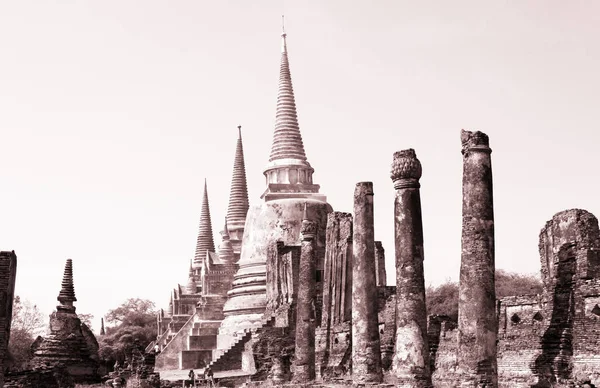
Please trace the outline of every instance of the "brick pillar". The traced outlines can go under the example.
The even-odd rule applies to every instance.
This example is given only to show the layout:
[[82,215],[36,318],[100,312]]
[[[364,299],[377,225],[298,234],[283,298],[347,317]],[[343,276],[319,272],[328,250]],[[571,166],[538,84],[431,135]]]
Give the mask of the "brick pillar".
[[301,254],[299,268],[298,292],[296,321],[295,354],[295,369],[293,381],[297,383],[305,383],[315,379],[315,328],[316,324],[315,309],[315,298],[316,300],[315,287],[316,263],[315,251],[317,222],[307,220],[306,209],[305,205],[305,213],[301,228]]
[[476,387],[480,386],[497,387],[497,325],[495,287],[494,223],[491,154],[488,136],[481,132],[471,132],[462,130],[461,134],[463,161],[462,249],[459,290],[458,343],[457,371],[461,374],[464,387]]
[[391,173],[391,177],[396,191],[395,200],[395,249],[396,271],[396,335],[395,350],[392,366],[393,373],[398,378],[398,387],[422,388],[431,386],[427,329],[427,316],[425,299],[423,232],[419,183],[422,171],[421,164],[412,148],[394,153]]
[[386,286],[387,282],[386,281],[385,255],[385,251],[381,241],[375,241],[375,246],[376,268],[376,284],[378,287],[382,286]]
[[8,354],[8,346],[12,317],[13,304],[17,262],[17,258],[14,252],[2,251],[0,254],[0,387],[4,387],[4,375]]
[[356,185],[354,196],[353,264],[352,295],[352,374],[354,383],[377,382],[382,382],[380,344],[378,325],[378,311],[375,262],[374,229],[373,187],[372,182],[361,182]]

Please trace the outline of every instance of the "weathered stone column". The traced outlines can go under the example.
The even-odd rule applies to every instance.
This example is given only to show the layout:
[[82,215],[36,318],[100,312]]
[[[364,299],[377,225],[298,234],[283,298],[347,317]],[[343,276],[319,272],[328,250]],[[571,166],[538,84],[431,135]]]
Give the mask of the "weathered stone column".
[[376,284],[378,287],[387,285],[386,279],[385,256],[385,249],[384,249],[381,241],[375,241],[375,247],[376,269]]
[[458,344],[457,371],[462,375],[463,387],[497,387],[497,325],[495,289],[494,217],[493,205],[492,169],[488,135],[481,132],[463,131],[461,133],[463,163],[462,249],[459,291]]
[[394,153],[391,171],[391,177],[396,191],[395,200],[395,249],[396,271],[396,331],[395,352],[391,368],[398,380],[398,387],[431,387],[427,330],[427,316],[425,299],[423,232],[419,183],[422,172],[421,164],[412,148]]
[[295,350],[295,371],[293,381],[300,383],[305,383],[315,379],[315,328],[316,324],[315,309],[315,281],[316,265],[315,248],[317,228],[317,223],[313,221],[308,220],[305,206],[304,213],[304,217],[301,228],[301,253],[299,269],[298,299],[297,304]]
[[373,186],[372,182],[361,182],[356,185],[354,196],[353,264],[352,295],[352,374],[354,383],[375,382],[381,382],[382,378],[381,365],[380,342],[378,327],[378,311],[375,264],[374,227]]

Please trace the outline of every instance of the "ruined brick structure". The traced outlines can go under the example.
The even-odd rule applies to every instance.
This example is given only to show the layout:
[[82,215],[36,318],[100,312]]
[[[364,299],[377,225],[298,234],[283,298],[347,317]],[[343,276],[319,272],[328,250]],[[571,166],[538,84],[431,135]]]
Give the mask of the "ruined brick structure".
[[66,263],[62,283],[62,287],[57,298],[59,304],[54,312],[50,315],[49,332],[45,337],[39,337],[32,346],[33,358],[29,363],[32,370],[47,367],[65,366],[67,372],[75,382],[94,382],[99,381],[101,374],[98,355],[98,344],[91,330],[78,318],[74,304],[77,300],[74,293],[72,260],[68,259]]
[[500,381],[515,386],[530,387],[567,386],[589,380],[596,385],[600,384],[600,356],[598,352],[600,337],[600,236],[597,218],[585,210],[573,209],[557,213],[541,230],[539,246],[542,278],[544,286],[544,294],[501,299],[499,303],[499,347],[498,364]]
[[3,372],[6,368],[6,363],[8,355],[8,344],[10,335],[13,307],[14,293],[17,265],[17,258],[14,251],[2,251],[0,254],[0,388],[4,383],[4,377]]

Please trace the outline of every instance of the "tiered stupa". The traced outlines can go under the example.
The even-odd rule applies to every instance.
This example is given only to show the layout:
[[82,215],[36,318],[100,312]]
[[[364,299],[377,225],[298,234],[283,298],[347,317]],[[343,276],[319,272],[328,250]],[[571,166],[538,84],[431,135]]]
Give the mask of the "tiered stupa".
[[218,348],[226,348],[231,340],[245,329],[260,326],[267,303],[266,292],[267,279],[266,266],[268,250],[279,242],[285,245],[298,244],[305,202],[310,218],[318,222],[320,226],[317,238],[317,272],[322,271],[325,241],[325,229],[328,213],[332,211],[324,195],[319,194],[319,185],[314,184],[312,177],[314,171],[307,159],[299,127],[290,70],[285,31],[282,35],[282,47],[275,127],[271,152],[269,162],[263,172],[266,178],[267,187],[261,198],[263,202],[252,206],[249,210],[245,227],[238,270],[235,275],[232,288],[228,293],[229,298],[224,308],[225,317],[219,331]]
[[74,290],[72,260],[68,259],[65,267],[61,289],[57,298],[59,304],[56,311],[50,315],[49,333],[45,338],[39,337],[32,346],[34,354],[31,364],[34,366],[47,365],[51,366],[61,364],[66,366],[68,372],[76,382],[91,382],[98,381],[100,377],[99,371],[98,344],[94,335],[88,327],[80,321],[75,311],[74,301],[77,301]]
[[168,311],[160,311],[157,318],[159,329],[157,339],[151,346],[158,345],[161,352],[156,359],[156,370],[163,371],[202,368],[211,361],[216,344],[217,331],[223,318],[223,306],[227,299],[227,292],[230,288],[237,266],[248,205],[247,189],[241,131],[239,126],[228,211],[221,234],[221,241],[218,251],[215,250],[207,188],[205,183],[195,255],[191,263],[186,287],[177,286],[173,291]]

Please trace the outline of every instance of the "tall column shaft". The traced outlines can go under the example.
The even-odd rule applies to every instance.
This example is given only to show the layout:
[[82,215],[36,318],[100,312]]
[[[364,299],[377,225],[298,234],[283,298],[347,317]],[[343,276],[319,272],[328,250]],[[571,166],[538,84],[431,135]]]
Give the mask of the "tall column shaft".
[[374,225],[373,188],[372,182],[361,182],[356,185],[354,196],[354,228],[353,233],[352,298],[352,374],[354,383],[371,382],[381,382],[382,378],[381,365],[380,342],[378,327],[378,311],[375,264]]
[[314,305],[315,307],[315,279],[316,267],[315,242],[317,223],[306,220],[304,220],[302,225],[301,234],[301,253],[299,269],[298,300],[297,304],[295,350],[295,365],[294,382],[305,383],[315,379],[315,329],[316,323]]
[[492,169],[488,135],[480,132],[463,131],[461,133],[463,161],[462,250],[459,287],[458,346],[458,371],[464,374],[463,386],[474,387],[484,384],[488,387],[497,387],[497,325],[495,289],[494,217],[493,201]]
[[422,388],[431,386],[431,380],[429,362],[429,350],[427,332],[427,316],[425,298],[423,232],[419,183],[422,171],[420,162],[412,148],[394,153],[391,176],[396,191],[394,207],[395,223],[396,297],[396,332],[395,351],[392,363],[392,369],[398,380],[398,387]]

